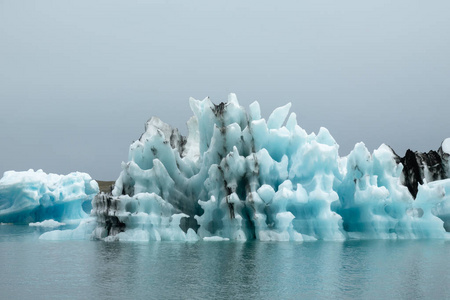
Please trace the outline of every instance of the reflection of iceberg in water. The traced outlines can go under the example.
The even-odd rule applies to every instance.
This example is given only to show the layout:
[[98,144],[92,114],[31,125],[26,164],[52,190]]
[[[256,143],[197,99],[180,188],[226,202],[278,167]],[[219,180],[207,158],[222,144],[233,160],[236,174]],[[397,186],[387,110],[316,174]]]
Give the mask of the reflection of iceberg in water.
[[346,157],[339,157],[337,144],[326,128],[321,128],[317,134],[308,134],[298,126],[295,113],[289,114],[290,104],[276,109],[267,120],[262,119],[258,102],[251,103],[248,112],[238,104],[235,94],[230,94],[228,103],[214,104],[208,99],[200,101],[191,98],[190,105],[194,115],[188,122],[189,134],[187,138],[157,118],[150,119],[142,136],[130,146],[128,162],[122,165],[123,169],[111,194],[99,194],[92,202],[91,216],[97,220],[83,222],[75,232],[58,231],[46,233],[42,238],[48,239],[83,236],[109,240],[182,240],[195,241],[201,238],[209,241],[258,239],[265,241],[342,240],[352,238],[446,238],[450,223],[450,169],[449,161],[450,139],[445,140],[438,152],[420,153],[408,152],[402,159],[384,144],[371,154],[362,142]]

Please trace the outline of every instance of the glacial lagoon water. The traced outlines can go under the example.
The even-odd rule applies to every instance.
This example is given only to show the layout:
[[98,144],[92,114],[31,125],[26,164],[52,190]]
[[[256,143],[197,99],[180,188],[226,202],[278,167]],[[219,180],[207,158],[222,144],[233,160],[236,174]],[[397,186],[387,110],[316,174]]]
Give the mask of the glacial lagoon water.
[[164,242],[137,243],[89,241],[44,241],[37,239],[44,229],[25,226],[1,225],[0,230],[0,283],[1,299],[202,299],[335,299],[441,299],[450,297],[450,240],[384,240],[329,242],[320,241],[299,243],[289,242],[201,242],[194,243]]

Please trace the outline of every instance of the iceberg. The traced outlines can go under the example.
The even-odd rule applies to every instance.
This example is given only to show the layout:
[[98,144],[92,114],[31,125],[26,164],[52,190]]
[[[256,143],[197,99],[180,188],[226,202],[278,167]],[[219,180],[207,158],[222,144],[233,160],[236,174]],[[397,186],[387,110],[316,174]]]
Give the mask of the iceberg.
[[291,103],[274,110],[267,120],[261,117],[259,102],[251,103],[248,112],[239,104],[235,94],[230,94],[227,103],[213,104],[209,98],[202,100],[190,99],[189,103],[194,115],[188,122],[188,137],[183,136],[175,129],[155,117],[147,121],[144,134],[130,145],[128,162],[122,164],[122,170],[111,193],[98,195],[93,199],[91,216],[97,219],[91,238],[109,241],[151,240],[212,241],[221,240],[302,241],[323,240],[417,238],[447,238],[450,227],[450,139],[445,139],[438,151],[426,153],[408,152],[401,158],[388,145],[382,145],[371,154],[363,143],[358,143],[347,157],[339,157],[339,146],[326,128],[320,128],[319,133],[308,133],[298,125],[295,113],[290,113]]
[[187,121],[188,133],[187,137],[154,116],[146,122],[144,134],[130,145],[128,161],[122,163],[122,170],[110,193],[99,193],[99,186],[88,174],[76,172],[68,175],[45,174],[42,170],[21,172],[7,171],[0,181],[0,223],[28,224],[32,226],[49,227],[77,223],[78,227],[71,230],[55,230],[43,233],[40,238],[46,240],[75,239],[97,239],[107,241],[245,241],[255,239],[262,241],[305,241],[324,240],[449,238],[450,224],[450,138],[445,139],[438,150],[425,153],[409,151],[402,158],[388,146],[383,144],[371,153],[361,141],[347,156],[340,157],[338,144],[326,128],[322,128],[316,133],[308,133],[299,126],[289,103],[274,110],[267,119],[262,118],[258,102],[252,103],[247,110],[240,105],[235,95],[230,93],[227,103],[214,104],[208,97],[203,100],[190,99],[189,103],[194,115]]
[[88,174],[79,172],[74,172],[67,175],[47,174],[41,170],[35,171],[31,169],[23,172],[7,171],[0,180],[0,223],[27,224],[34,226],[49,227],[62,225],[61,222],[70,224],[77,223],[89,216],[91,208],[91,203],[93,199],[99,192],[98,184]]

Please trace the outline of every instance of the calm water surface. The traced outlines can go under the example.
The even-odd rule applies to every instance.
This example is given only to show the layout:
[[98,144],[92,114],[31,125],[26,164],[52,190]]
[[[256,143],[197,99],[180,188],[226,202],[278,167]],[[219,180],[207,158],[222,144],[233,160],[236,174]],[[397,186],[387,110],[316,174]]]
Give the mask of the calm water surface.
[[110,243],[90,241],[42,241],[37,239],[42,230],[24,226],[0,226],[0,299],[125,299],[249,299],[253,298],[272,299],[308,299],[327,298],[354,299],[362,298],[385,299],[437,299],[450,298],[450,241],[435,240],[381,241],[313,242],[298,243],[230,242],[209,242],[187,243],[164,242],[142,243]]

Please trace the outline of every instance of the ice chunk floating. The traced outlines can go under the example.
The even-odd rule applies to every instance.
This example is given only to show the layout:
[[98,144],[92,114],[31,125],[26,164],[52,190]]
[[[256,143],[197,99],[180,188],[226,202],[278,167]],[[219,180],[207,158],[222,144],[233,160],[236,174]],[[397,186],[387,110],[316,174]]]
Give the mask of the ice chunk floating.
[[98,184],[86,173],[75,172],[67,175],[46,174],[41,170],[36,171],[32,170],[23,172],[7,171],[0,180],[0,223],[29,224],[32,226],[41,226],[45,227],[54,226],[60,222],[73,223],[85,218],[89,215],[91,208],[91,202],[94,197],[99,191]]
[[208,97],[201,101],[190,98],[190,106],[194,115],[188,122],[189,133],[187,138],[157,118],[150,119],[142,136],[130,146],[128,162],[122,165],[123,169],[111,194],[99,194],[93,201],[92,215],[97,218],[97,226],[93,233],[94,238],[109,240],[242,240],[257,239],[265,241],[341,240],[351,238],[445,238],[450,227],[450,196],[449,139],[445,140],[438,152],[420,153],[409,152],[402,159],[390,147],[383,145],[372,153],[360,142],[346,158],[338,156],[338,145],[327,129],[321,128],[317,134],[307,134],[297,123],[295,112],[289,114],[290,104],[277,108],[266,120],[262,119],[258,102],[251,103],[248,112],[240,106],[235,95],[231,93],[227,103],[213,104]]

